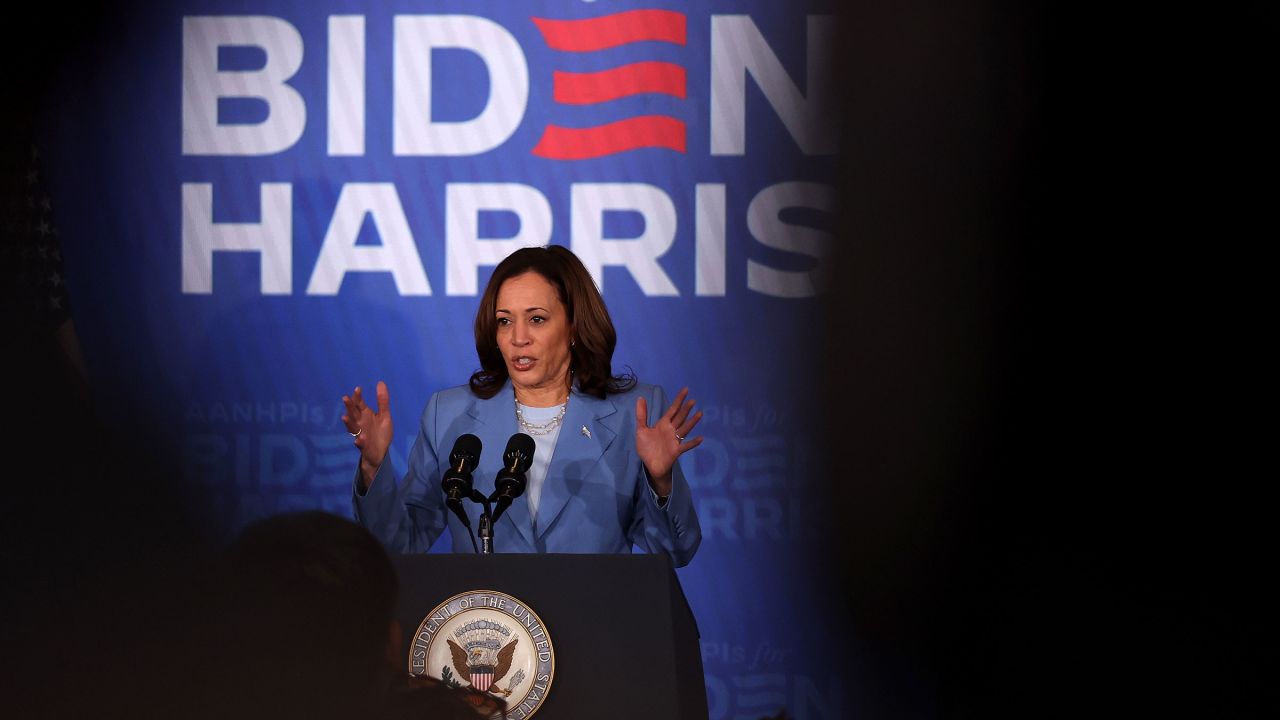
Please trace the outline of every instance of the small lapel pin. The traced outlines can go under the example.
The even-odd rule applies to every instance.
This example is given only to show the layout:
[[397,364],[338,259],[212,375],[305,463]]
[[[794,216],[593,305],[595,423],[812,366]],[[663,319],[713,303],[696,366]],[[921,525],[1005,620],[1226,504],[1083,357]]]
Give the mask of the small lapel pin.
[[591,437],[591,433],[589,429],[584,425],[581,428],[581,434],[589,439]]

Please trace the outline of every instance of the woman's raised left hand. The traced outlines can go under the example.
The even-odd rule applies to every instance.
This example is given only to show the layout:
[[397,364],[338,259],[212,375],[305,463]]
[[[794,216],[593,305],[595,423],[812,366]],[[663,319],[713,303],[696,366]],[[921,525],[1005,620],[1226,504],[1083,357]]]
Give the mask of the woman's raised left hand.
[[680,455],[698,446],[703,440],[702,436],[688,438],[689,434],[702,418],[702,411],[690,414],[695,404],[694,400],[686,400],[688,387],[682,388],[666,411],[650,426],[647,405],[644,396],[636,399],[636,444],[637,452],[649,475],[654,491],[661,497],[666,497],[670,494],[672,482],[672,469]]

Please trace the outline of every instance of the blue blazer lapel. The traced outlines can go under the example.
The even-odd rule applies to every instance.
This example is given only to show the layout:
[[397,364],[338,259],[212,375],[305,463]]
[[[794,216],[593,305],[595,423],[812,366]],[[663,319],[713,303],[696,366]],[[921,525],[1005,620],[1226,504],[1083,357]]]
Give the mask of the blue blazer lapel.
[[610,398],[598,399],[575,391],[571,396],[542,491],[538,512],[536,535],[540,540],[553,524],[571,497],[566,481],[566,469],[576,464],[582,464],[588,468],[594,467],[617,436],[620,421],[619,411]]
[[[511,436],[518,431],[514,410],[514,396],[510,381],[490,399],[475,399],[466,412],[476,421],[476,433],[483,443],[482,456],[487,459],[482,465],[484,472],[477,468],[475,487],[487,496],[493,492],[495,475],[502,464],[502,455]],[[514,527],[531,550],[535,547],[533,539],[533,529],[526,498],[522,496],[514,501],[499,520],[499,526],[494,528],[495,538],[506,529],[508,524]]]

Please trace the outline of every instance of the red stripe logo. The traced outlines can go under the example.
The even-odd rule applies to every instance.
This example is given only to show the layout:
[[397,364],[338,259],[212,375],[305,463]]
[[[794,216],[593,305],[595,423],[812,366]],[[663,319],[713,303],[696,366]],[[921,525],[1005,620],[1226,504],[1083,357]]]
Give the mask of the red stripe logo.
[[685,124],[677,119],[658,115],[636,117],[589,128],[567,128],[551,125],[546,128],[542,137],[532,151],[534,155],[550,159],[575,160],[595,158],[646,147],[656,147],[685,152]]
[[594,104],[638,94],[652,93],[665,94],[684,99],[686,95],[686,70],[682,67],[668,62],[638,62],[603,71],[590,73],[578,73],[555,71],[554,76],[554,99],[557,103],[576,105]]
[[668,42],[683,46],[686,42],[686,15],[675,11],[661,10],[632,10],[594,18],[577,20],[556,20],[541,18],[532,18],[551,49],[574,52],[593,52],[635,42],[649,41]]
[[[549,124],[532,152],[536,156],[559,160],[578,160],[595,158],[643,148],[662,148],[684,153],[686,149],[686,126],[682,120],[662,115],[645,115],[590,127],[576,129]],[[551,49],[570,52],[594,52],[632,43],[655,41],[685,46],[687,36],[687,23],[685,14],[667,10],[633,10],[594,18],[575,20],[532,18]],[[553,100],[562,105],[587,106],[641,94],[661,94],[683,99],[687,97],[687,77],[685,68],[669,62],[643,61],[596,72],[555,71],[553,78]]]

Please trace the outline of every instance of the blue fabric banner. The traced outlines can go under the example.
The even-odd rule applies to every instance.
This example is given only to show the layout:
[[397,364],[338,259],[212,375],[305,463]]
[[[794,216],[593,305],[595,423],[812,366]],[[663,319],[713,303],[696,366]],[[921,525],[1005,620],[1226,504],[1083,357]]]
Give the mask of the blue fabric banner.
[[101,404],[137,407],[156,438],[181,449],[181,476],[207,500],[210,520],[228,533],[267,514],[314,507],[350,516],[350,485],[358,456],[340,422],[342,393],[387,382],[398,427],[391,457],[403,469],[418,415],[431,392],[463,383],[477,367],[471,330],[479,295],[496,261],[522,245],[561,244],[574,250],[594,274],[619,330],[615,366],[674,393],[687,384],[703,412],[704,444],[681,461],[695,494],[705,542],[680,577],[701,630],[711,718],[758,718],[786,709],[793,718],[844,718],[856,687],[838,670],[849,649],[832,646],[840,622],[815,579],[822,547],[813,497],[813,323],[826,282],[822,260],[832,251],[837,97],[826,73],[837,36],[829,3],[610,1],[256,2],[173,2],[130,14],[89,66],[72,66],[60,88],[54,182],[66,273],[77,324]]

